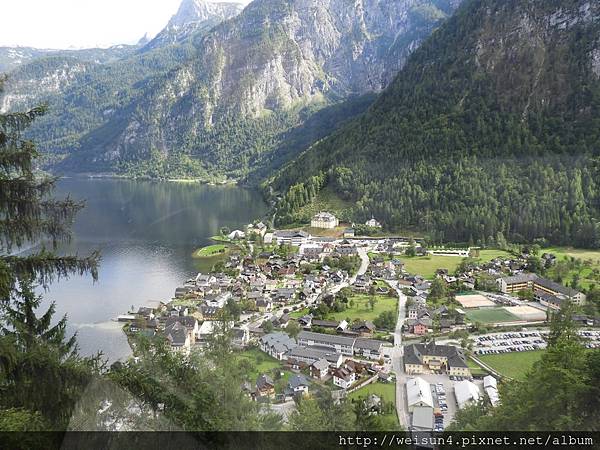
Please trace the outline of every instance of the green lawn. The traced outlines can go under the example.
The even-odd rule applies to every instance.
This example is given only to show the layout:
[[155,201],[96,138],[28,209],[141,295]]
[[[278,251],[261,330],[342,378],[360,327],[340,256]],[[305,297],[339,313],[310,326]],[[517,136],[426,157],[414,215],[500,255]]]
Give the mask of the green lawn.
[[509,252],[503,250],[495,249],[483,249],[479,251],[479,255],[475,258],[480,260],[485,263],[490,261],[496,258],[504,258],[512,256]]
[[[573,257],[581,260],[585,263],[578,268],[570,270],[565,278],[561,283],[569,285],[577,274],[579,278],[579,287],[587,289],[593,284],[600,285],[600,278],[597,274],[600,269],[600,251],[577,249],[570,247],[553,247],[551,248],[543,249],[542,252],[546,252],[554,254],[559,262],[571,257]],[[553,270],[550,268],[548,275],[551,279],[553,276]],[[596,269],[596,274],[593,273]]]
[[372,321],[384,311],[397,311],[398,298],[394,297],[389,297],[385,295],[375,295],[376,302],[372,311],[369,305],[370,294],[354,294],[350,298],[355,302],[352,308],[348,307],[345,311],[337,312],[328,314],[327,319],[334,320],[341,320],[349,318],[353,321],[354,319],[367,320]]
[[594,262],[600,263],[600,250],[596,250],[578,249],[571,247],[551,247],[549,248],[545,248],[541,250],[541,253],[551,253],[556,255],[557,259],[563,259],[564,256],[570,256],[584,260],[590,259],[596,261]]
[[470,358],[468,358],[467,361],[467,365],[470,370],[472,375],[475,376],[484,376],[488,375],[488,371],[487,371],[481,367]]
[[507,322],[518,321],[521,320],[516,316],[510,313],[505,309],[501,307],[489,307],[491,308],[471,309],[466,310],[466,318],[472,322],[491,323]]
[[[371,261],[376,258],[381,258],[385,261],[389,261],[393,258],[390,258],[389,254],[384,252],[382,253],[369,252],[368,255]],[[393,257],[396,258],[396,256]]]
[[193,258],[209,258],[223,255],[227,254],[230,250],[230,246],[223,244],[215,244],[213,245],[206,246],[196,250],[193,254]]
[[312,216],[321,211],[328,211],[333,213],[337,213],[349,209],[353,206],[352,203],[346,201],[340,198],[334,190],[328,186],[327,186],[319,192],[314,200],[308,204],[300,208],[298,212],[298,217],[302,217],[309,221]]
[[306,308],[305,308],[295,311],[289,313],[290,318],[295,318],[297,319],[309,313],[309,310]]
[[[361,397],[366,397],[371,394],[374,394],[378,396],[385,402],[395,404],[396,392],[396,387],[395,383],[387,383],[375,382],[363,387],[348,395],[348,399],[351,400],[357,399]],[[398,426],[398,421],[395,409],[393,413],[381,415],[389,430],[395,430]]]
[[534,363],[540,359],[544,352],[544,350],[536,350],[532,351],[518,352],[487,355],[479,355],[478,358],[483,362],[507,377],[518,379],[523,379],[528,370],[532,367]]
[[448,269],[450,273],[454,273],[456,268],[464,258],[457,256],[448,256],[430,255],[419,257],[420,256],[412,257],[402,256],[398,258],[405,264],[405,270],[414,275],[420,275],[428,279],[433,279],[437,269]]
[[211,236],[211,238],[210,239],[217,242],[231,242],[231,241],[227,236],[219,235],[214,235],[216,236]]
[[[260,374],[267,373],[271,374],[272,369],[281,367],[284,372],[281,362],[256,348],[243,351],[237,354],[240,360],[245,359],[251,362],[253,369],[247,373],[250,381],[255,381]],[[286,375],[289,379],[289,374]]]

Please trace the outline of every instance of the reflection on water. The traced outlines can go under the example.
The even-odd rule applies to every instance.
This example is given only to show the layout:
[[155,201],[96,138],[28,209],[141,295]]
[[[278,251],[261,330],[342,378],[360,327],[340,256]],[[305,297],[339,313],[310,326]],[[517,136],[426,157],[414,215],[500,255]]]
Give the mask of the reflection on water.
[[77,331],[81,353],[90,354],[102,349],[111,361],[127,356],[129,349],[120,325],[110,320],[132,308],[169,299],[177,285],[197,272],[200,267],[190,256],[194,248],[208,243],[208,238],[217,233],[221,227],[238,228],[265,214],[266,206],[257,192],[232,186],[214,187],[204,185],[106,179],[62,179],[57,186],[57,194],[62,197],[69,193],[74,199],[86,199],[86,208],[78,215],[74,228],[75,237],[67,250],[84,255],[98,248],[102,255],[98,282],[94,283],[90,277],[76,277],[54,283],[44,295],[46,301],[56,300],[58,315],[68,314],[70,331]]

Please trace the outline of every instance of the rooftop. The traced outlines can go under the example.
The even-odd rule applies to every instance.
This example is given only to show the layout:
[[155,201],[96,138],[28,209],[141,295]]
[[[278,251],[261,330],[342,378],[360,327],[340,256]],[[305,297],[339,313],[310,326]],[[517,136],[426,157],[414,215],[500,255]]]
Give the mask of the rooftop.
[[308,340],[316,342],[326,343],[332,345],[340,345],[351,346],[354,344],[355,338],[340,336],[318,333],[306,331],[301,331],[298,336],[299,341],[302,340]]

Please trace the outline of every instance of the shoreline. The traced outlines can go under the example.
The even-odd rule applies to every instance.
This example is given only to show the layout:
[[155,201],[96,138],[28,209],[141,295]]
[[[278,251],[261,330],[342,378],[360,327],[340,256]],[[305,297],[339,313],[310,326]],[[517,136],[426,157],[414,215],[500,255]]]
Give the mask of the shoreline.
[[140,177],[114,173],[85,173],[73,173],[54,175],[61,179],[109,179],[128,180],[143,181],[162,182],[194,184],[200,184],[214,186],[236,186],[250,188],[254,187],[257,188],[258,186],[247,185],[236,179],[227,179],[219,181],[213,181],[202,178],[156,178],[145,176]]

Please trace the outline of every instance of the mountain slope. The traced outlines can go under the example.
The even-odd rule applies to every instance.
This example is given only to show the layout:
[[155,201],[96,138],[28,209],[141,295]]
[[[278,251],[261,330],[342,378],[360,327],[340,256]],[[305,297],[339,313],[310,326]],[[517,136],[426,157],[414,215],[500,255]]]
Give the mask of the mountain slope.
[[[354,96],[381,90],[404,63],[407,57],[457,6],[459,0],[255,0],[237,16],[218,25],[207,33],[196,33],[185,42],[194,48],[193,56],[162,76],[144,83],[135,96],[110,113],[109,119],[72,141],[68,148],[61,144],[68,141],[57,135],[52,112],[47,120],[34,125],[32,137],[41,137],[41,148],[67,156],[57,169],[69,171],[118,171],[139,174],[152,165],[180,165],[184,159],[190,174],[212,173],[223,176],[243,177],[273,161],[286,162],[276,154],[288,132],[303,125],[312,112]],[[288,147],[283,153],[292,157],[296,151]],[[97,115],[97,111],[81,111],[87,115]],[[60,109],[69,111],[68,100]]]
[[26,47],[0,47],[0,73],[5,73],[29,63],[42,58],[52,57],[73,58],[85,63],[98,63],[102,64],[112,62],[129,56],[139,50],[139,45],[118,45],[107,48],[98,48],[71,50],[63,50],[41,49]]
[[203,0],[183,0],[176,14],[172,17],[167,25],[157,36],[144,46],[142,51],[146,51],[157,48],[182,42],[195,33],[202,30],[206,31],[223,21],[234,17],[240,13],[243,8],[242,4],[232,2],[228,3],[216,3]]
[[351,213],[359,221],[375,215],[390,229],[417,229],[430,235],[435,240],[494,242],[499,233],[514,240],[530,240],[541,237],[560,243],[600,247],[600,209],[598,159],[600,144],[600,4],[590,1],[469,0],[411,56],[405,68],[365,115],[311,148],[270,180],[271,187],[287,193],[279,204],[278,215],[280,223],[302,219],[296,213],[325,182],[356,206]]
[[[30,132],[30,136],[40,143],[43,150],[49,150],[45,156],[50,163],[61,160],[65,151],[73,151],[79,147],[81,137],[92,131],[103,127],[115,113],[131,104],[153,79],[163,76],[193,56],[193,46],[188,42],[192,37],[201,35],[220,22],[240,12],[241,6],[233,3],[223,4],[211,3],[204,0],[184,0],[178,12],[171,20],[166,28],[150,43],[145,35],[136,46],[117,46],[103,52],[98,49],[72,51],[48,51],[36,50],[28,55],[23,61],[31,60],[20,65],[9,73],[4,94],[0,100],[0,110],[24,110],[41,103],[49,103],[50,113],[39,120]],[[135,49],[127,51],[118,48]]]

